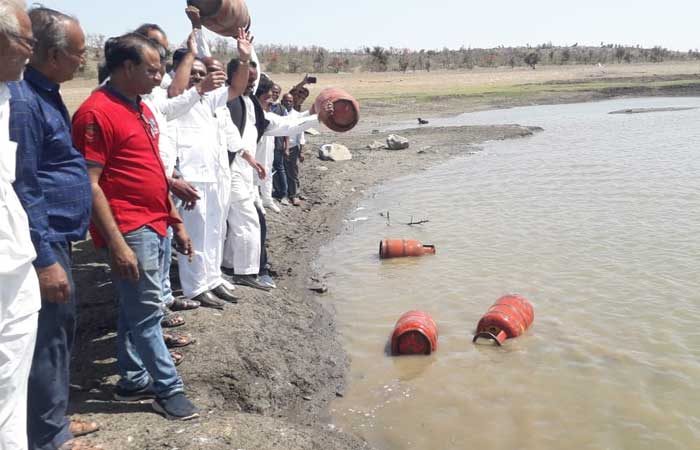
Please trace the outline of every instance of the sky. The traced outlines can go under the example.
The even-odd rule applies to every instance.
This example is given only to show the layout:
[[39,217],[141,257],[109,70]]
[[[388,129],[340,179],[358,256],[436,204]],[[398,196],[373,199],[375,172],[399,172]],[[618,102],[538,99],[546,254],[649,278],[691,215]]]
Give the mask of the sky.
[[[682,51],[700,48],[700,1],[696,0],[580,0],[576,2],[557,0],[480,0],[476,1],[444,0],[304,0],[300,1],[264,0],[248,0],[256,42],[267,44],[300,45],[316,45],[331,49],[355,49],[367,46],[376,46],[418,49],[432,49],[469,47],[476,48],[535,45],[551,42],[555,45],[598,45],[602,42],[647,47],[659,46]],[[42,0],[43,5],[76,15],[86,32],[114,36],[135,28],[143,22],[155,22],[165,29],[171,42],[178,43],[186,38],[190,25],[184,13],[186,0]]]

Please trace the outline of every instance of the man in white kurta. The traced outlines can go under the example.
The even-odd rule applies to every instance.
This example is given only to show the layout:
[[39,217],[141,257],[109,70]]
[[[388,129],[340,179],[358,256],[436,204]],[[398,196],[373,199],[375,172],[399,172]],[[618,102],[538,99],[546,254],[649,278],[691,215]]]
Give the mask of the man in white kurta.
[[5,83],[19,79],[25,64],[31,53],[31,24],[25,12],[23,2],[0,0],[0,52],[3,62],[0,72],[0,450],[25,450],[27,446],[27,387],[37,333],[38,312],[41,306],[39,284],[32,262],[36,256],[30,236],[27,217],[12,187],[15,176],[16,143],[9,141],[9,90]]
[[[237,157],[232,166],[232,181],[231,204],[228,220],[229,229],[224,248],[224,267],[232,269],[236,276],[233,280],[237,283],[265,289],[265,284],[256,279],[260,269],[260,256],[262,247],[260,223],[255,205],[256,201],[260,202],[256,180],[252,168],[248,167]],[[283,117],[273,114],[265,114],[261,119],[256,117],[254,101],[250,96],[258,79],[257,68],[252,64],[249,69],[249,84],[245,94],[242,98],[245,114],[242,129],[242,151],[249,155],[255,155],[260,140],[265,136],[287,136],[299,133],[318,124],[318,116],[306,114],[293,118]],[[269,121],[260,139],[256,122],[260,119]],[[261,175],[266,175],[266,170],[257,172]],[[244,70],[248,66],[242,66],[237,70]],[[271,84],[269,90],[273,89]]]
[[[184,295],[189,298],[201,302],[203,306],[222,308],[224,304],[217,299],[236,302],[236,298],[222,277],[221,268],[226,217],[228,210],[230,187],[230,175],[225,127],[230,120],[226,113],[227,89],[220,89],[206,94],[186,114],[171,122],[169,135],[176,149],[179,172],[197,191],[200,198],[191,208],[184,204],[180,209],[180,215],[191,237],[194,253],[190,263],[187,256],[178,260],[179,275]],[[203,63],[197,59],[192,68],[191,86],[197,85],[206,75],[207,70]]]

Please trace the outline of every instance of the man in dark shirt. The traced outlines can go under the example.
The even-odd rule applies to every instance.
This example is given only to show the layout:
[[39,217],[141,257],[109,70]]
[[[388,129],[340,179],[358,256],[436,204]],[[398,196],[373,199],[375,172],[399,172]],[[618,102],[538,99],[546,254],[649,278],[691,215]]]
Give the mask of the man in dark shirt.
[[77,20],[54,10],[38,7],[29,12],[36,44],[34,53],[25,72],[24,81],[10,84],[11,94],[10,136],[17,144],[17,172],[14,188],[28,215],[31,237],[37,256],[34,265],[39,277],[42,301],[38,325],[38,334],[29,381],[28,412],[29,449],[44,450],[82,445],[85,449],[93,448],[87,443],[74,441],[71,430],[94,431],[97,425],[81,422],[70,423],[66,417],[69,395],[70,354],[76,326],[76,307],[74,287],[71,271],[71,242],[84,239],[89,223],[92,197],[85,161],[72,144],[70,118],[59,92],[60,84],[71,79],[80,65],[84,63],[85,38]]

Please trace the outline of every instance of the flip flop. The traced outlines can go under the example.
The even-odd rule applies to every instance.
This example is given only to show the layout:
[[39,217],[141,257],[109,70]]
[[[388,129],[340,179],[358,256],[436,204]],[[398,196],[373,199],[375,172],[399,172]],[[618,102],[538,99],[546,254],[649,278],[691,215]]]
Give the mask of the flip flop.
[[161,322],[161,326],[164,328],[172,328],[179,327],[185,324],[185,320],[183,316],[177,313],[171,313],[165,315]]
[[185,357],[184,358],[184,354],[178,351],[170,350],[169,352],[173,362],[175,366],[179,366],[183,361]]
[[79,437],[87,435],[97,431],[101,428],[98,423],[93,421],[86,421],[75,419],[70,421],[69,426],[69,430],[71,434],[75,437]]
[[163,333],[163,337],[167,347],[170,348],[178,348],[185,347],[192,344],[197,341],[189,335],[185,334],[173,333]]

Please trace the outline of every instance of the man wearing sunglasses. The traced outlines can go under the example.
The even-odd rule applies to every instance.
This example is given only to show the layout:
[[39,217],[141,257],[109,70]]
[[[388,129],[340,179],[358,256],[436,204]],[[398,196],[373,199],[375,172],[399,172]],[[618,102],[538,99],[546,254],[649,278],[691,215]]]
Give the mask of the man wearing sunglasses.
[[92,196],[85,161],[72,143],[70,118],[60,94],[60,84],[71,79],[84,62],[85,38],[77,19],[48,8],[36,7],[29,11],[35,42],[33,55],[25,72],[24,81],[9,85],[12,93],[10,125],[10,136],[17,144],[17,178],[14,187],[28,215],[32,241],[37,257],[34,263],[40,282],[42,303],[39,319],[37,342],[29,382],[28,415],[29,448],[39,450],[61,448],[93,449],[89,443],[74,441],[72,431],[94,431],[98,425],[82,422],[70,423],[66,416],[69,397],[70,359],[76,324],[76,297],[71,271],[71,243],[84,239],[90,219]]

